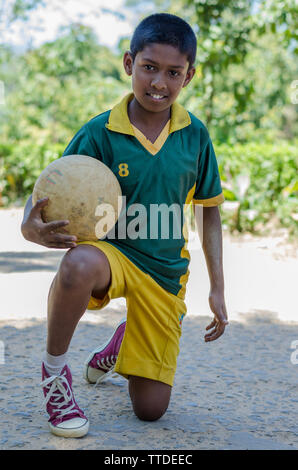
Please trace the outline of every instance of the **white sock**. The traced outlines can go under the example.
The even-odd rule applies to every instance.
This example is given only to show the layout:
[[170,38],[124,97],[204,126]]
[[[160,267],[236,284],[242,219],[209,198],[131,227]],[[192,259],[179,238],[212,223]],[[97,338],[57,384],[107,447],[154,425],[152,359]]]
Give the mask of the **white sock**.
[[50,375],[60,375],[61,372],[63,368],[66,364],[66,361],[67,353],[61,354],[63,355],[54,356],[46,352],[44,360],[44,364],[47,371]]

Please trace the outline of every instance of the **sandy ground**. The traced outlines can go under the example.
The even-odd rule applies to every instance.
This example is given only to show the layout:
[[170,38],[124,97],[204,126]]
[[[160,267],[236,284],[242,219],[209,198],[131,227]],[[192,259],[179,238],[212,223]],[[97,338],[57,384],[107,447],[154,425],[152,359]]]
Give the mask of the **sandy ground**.
[[230,323],[224,335],[217,341],[207,344],[203,342],[204,330],[212,317],[208,304],[209,281],[202,251],[197,236],[190,236],[189,247],[191,255],[190,274],[187,293],[188,314],[183,323],[183,332],[176,376],[169,409],[162,419],[153,423],[145,423],[138,420],[132,412],[125,379],[118,376],[97,387],[87,385],[82,377],[82,365],[88,353],[109,336],[120,318],[125,315],[125,299],[114,300],[101,313],[86,312],[74,335],[69,352],[70,363],[74,378],[74,389],[77,400],[90,419],[90,432],[83,439],[63,439],[49,434],[40,389],[40,361],[44,351],[46,334],[46,302],[48,290],[64,251],[52,250],[26,242],[21,236],[19,228],[23,209],[0,210],[0,414],[1,420],[0,449],[251,449],[298,449],[298,362],[293,343],[298,340],[297,285],[297,248],[285,241],[284,234],[269,238],[247,236],[235,238],[225,234],[224,241],[225,294]]

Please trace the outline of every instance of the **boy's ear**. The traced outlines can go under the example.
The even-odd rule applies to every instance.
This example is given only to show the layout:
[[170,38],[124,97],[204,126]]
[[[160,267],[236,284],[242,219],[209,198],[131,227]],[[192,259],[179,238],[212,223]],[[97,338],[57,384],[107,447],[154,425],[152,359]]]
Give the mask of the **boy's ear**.
[[123,58],[123,64],[125,71],[129,76],[132,75],[133,65],[133,59],[130,51],[126,51]]
[[195,67],[191,67],[187,72],[187,74],[185,80],[183,84],[183,87],[185,87],[189,84],[193,77],[196,71]]

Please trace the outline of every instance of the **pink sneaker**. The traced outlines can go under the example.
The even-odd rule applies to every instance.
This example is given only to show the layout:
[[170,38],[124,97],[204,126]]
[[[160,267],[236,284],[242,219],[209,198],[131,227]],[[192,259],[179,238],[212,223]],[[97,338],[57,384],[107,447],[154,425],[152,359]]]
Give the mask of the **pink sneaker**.
[[114,372],[114,369],[124,334],[125,330],[126,323],[126,319],[123,319],[117,326],[115,331],[108,341],[104,344],[94,350],[88,357],[85,363],[84,368],[84,378],[90,383],[98,383],[102,381]]
[[83,412],[78,406],[74,398],[72,388],[72,377],[69,367],[65,365],[59,376],[54,375],[50,376],[46,370],[43,362],[42,367],[42,378],[43,380],[41,384],[45,398],[44,404],[46,404],[46,408],[50,418],[48,422],[51,432],[57,436],[68,437],[81,437],[88,433],[89,426],[89,422]]

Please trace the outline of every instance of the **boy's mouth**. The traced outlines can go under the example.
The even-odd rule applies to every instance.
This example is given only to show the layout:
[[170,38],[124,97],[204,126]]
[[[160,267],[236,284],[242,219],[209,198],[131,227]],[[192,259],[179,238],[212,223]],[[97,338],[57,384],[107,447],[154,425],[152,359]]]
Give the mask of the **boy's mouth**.
[[167,98],[167,96],[162,94],[156,93],[146,93],[146,95],[153,99],[155,101],[161,101],[166,98]]

